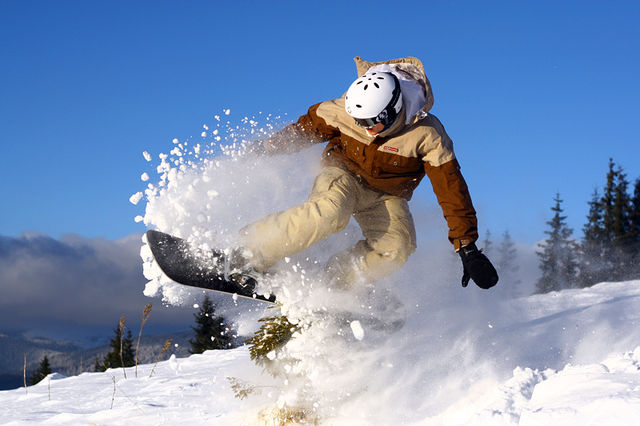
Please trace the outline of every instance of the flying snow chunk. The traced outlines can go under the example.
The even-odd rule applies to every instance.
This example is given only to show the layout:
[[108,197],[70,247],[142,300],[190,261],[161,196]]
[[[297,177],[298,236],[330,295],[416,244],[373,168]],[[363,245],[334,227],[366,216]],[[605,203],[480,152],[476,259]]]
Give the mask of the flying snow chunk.
[[179,142],[180,141],[176,138],[174,138],[172,142],[174,143],[172,144],[178,144]]
[[130,197],[129,200],[132,204],[137,205],[140,200],[142,199],[143,195],[143,193],[141,192],[137,192]]
[[137,215],[134,219],[135,222],[138,223],[142,222],[144,219],[144,217],[140,215]]
[[355,320],[350,323],[350,325],[352,332],[354,336],[357,340],[362,340],[364,337],[364,331],[359,321]]
[[141,180],[146,182],[147,181],[149,180],[149,176],[148,173],[144,172],[141,176]]
[[205,132],[204,130],[201,134],[201,138],[202,136],[203,138],[207,136],[206,130]]
[[142,154],[146,161],[149,162],[153,159],[152,158],[150,154],[146,151],[145,150]]
[[230,115],[230,109],[224,109],[223,111],[225,115]]

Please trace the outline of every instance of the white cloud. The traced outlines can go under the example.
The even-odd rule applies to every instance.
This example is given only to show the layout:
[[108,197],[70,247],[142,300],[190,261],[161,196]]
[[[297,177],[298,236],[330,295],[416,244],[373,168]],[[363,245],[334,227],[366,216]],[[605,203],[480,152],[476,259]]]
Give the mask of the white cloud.
[[61,329],[86,329],[94,327],[113,328],[122,314],[126,315],[128,323],[132,329],[137,329],[142,310],[147,303],[152,302],[155,306],[149,324],[150,328],[188,329],[192,321],[189,311],[179,308],[163,309],[159,300],[148,299],[142,293],[145,284],[139,257],[140,235],[133,235],[114,241],[97,238],[91,239],[76,235],[70,235],[57,240],[42,234],[28,233],[15,238],[0,237],[0,327],[3,331]]

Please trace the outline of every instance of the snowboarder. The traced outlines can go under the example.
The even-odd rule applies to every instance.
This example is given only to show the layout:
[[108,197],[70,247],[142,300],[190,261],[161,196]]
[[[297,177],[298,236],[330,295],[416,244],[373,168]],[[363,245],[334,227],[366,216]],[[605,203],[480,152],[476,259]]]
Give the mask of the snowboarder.
[[373,282],[399,269],[416,249],[415,227],[408,204],[414,190],[426,174],[429,178],[449,228],[448,237],[463,263],[463,287],[471,277],[479,287],[488,289],[498,282],[497,272],[487,257],[474,244],[478,238],[476,214],[450,139],[438,118],[429,112],[435,101],[421,61],[412,57],[372,63],[356,57],[358,76],[343,97],[315,104],[295,122],[261,142],[261,149],[268,154],[293,152],[313,143],[328,142],[323,154],[323,167],[306,202],[282,212],[272,214],[244,228],[241,232],[242,250],[237,250],[231,261],[231,269],[241,271],[251,268],[260,272],[268,270],[280,260],[303,250],[345,228],[352,215],[361,227],[364,238],[352,248],[333,257],[326,266],[337,285],[347,286],[359,281]]
[[453,144],[439,120],[429,111],[433,105],[433,94],[420,59],[410,57],[374,63],[355,57],[358,75],[343,97],[314,105],[294,123],[256,144],[256,150],[270,154],[293,152],[311,144],[328,141],[323,155],[322,168],[305,203],[266,217],[242,229],[240,247],[227,254],[213,251],[209,255],[224,273],[210,272],[193,261],[184,240],[156,231],[147,232],[154,255],[172,279],[184,284],[252,295],[255,280],[248,285],[245,279],[267,271],[280,260],[299,252],[345,228],[352,215],[361,227],[364,239],[350,249],[336,255],[326,265],[334,285],[346,287],[358,282],[373,282],[399,269],[416,249],[416,233],[408,202],[423,177],[428,176],[449,227],[449,240],[463,262],[462,286],[466,287],[471,278],[480,288],[491,289],[498,281],[498,274],[489,260],[475,245],[478,235],[476,215],[468,189],[453,151]]

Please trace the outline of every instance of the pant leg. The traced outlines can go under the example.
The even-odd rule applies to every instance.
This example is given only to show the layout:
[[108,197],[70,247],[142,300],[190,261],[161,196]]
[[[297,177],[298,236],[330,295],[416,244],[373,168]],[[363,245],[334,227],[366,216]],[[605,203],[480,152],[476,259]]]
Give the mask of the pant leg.
[[325,167],[317,177],[308,200],[304,203],[282,212],[272,214],[244,228],[241,232],[244,246],[251,254],[251,263],[259,271],[265,271],[285,257],[290,256],[304,250],[312,245],[345,228],[353,214],[356,202],[359,184],[351,174],[337,167]]
[[359,242],[351,249],[335,256],[329,263],[327,268],[335,277],[336,285],[343,286],[349,286],[359,282],[373,282],[390,274],[401,267],[416,248],[416,236],[414,223],[406,200],[402,198],[378,193],[364,188],[364,194],[359,197],[361,201],[357,207],[354,215],[362,230],[365,239]]

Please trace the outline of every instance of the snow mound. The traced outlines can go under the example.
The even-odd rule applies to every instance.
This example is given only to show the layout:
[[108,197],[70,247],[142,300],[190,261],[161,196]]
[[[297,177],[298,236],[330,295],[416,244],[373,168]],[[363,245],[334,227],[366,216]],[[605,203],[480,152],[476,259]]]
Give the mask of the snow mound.
[[573,425],[595,424],[602,425],[619,425],[632,424],[639,418],[640,412],[640,346],[633,351],[610,356],[601,363],[582,365],[568,365],[560,371],[548,370],[542,373],[536,370],[515,368],[513,378],[498,388],[496,401],[472,417],[471,424],[489,424],[506,423],[524,425],[554,424]]
[[[496,349],[491,358],[493,369],[468,366],[462,369],[453,361],[464,358],[464,352],[456,351],[457,356],[442,363],[426,342],[412,337],[412,344],[394,352],[394,358],[371,365],[372,358],[352,349],[363,342],[352,338],[334,358],[351,358],[351,370],[339,378],[332,376],[335,406],[330,409],[318,401],[320,424],[353,425],[384,425],[388,424],[425,425],[519,425],[564,424],[633,425],[640,416],[640,345],[629,351],[612,352],[592,363],[571,363],[560,353],[554,361],[564,364],[560,369],[542,368],[549,361],[546,356],[533,357],[530,365],[512,367],[514,362],[506,361],[507,347],[516,347],[531,338],[531,323],[547,317],[532,316],[503,317],[503,325],[508,325],[520,333],[491,335]],[[85,373],[76,377],[65,377],[54,373],[35,386],[0,392],[0,424],[7,424],[191,424],[198,425],[261,424],[279,399],[290,397],[288,383],[267,374],[250,360],[248,349],[244,347],[226,351],[210,351],[183,359],[175,358],[152,365],[139,365],[137,379],[133,367],[126,370],[126,380],[121,369],[111,369],[104,373]],[[536,338],[539,347],[549,346],[558,327],[579,311],[581,320],[588,320],[582,339],[596,331],[595,324],[617,321],[611,312],[640,312],[640,281],[605,283],[590,289],[568,291],[514,300],[501,313],[528,306],[530,312],[548,314],[544,307],[562,298],[563,309],[555,308],[551,314],[554,318],[543,323],[547,333]],[[470,349],[464,336],[447,336],[448,346],[459,349]],[[638,338],[637,316],[622,324],[623,331]],[[449,401],[433,402],[434,388],[454,393]],[[404,328],[393,333],[392,339],[406,340]],[[354,379],[360,391],[349,396],[344,390],[354,388]],[[474,364],[490,364],[488,359],[479,356]],[[327,373],[317,358],[319,376]],[[610,305],[612,310],[600,309],[602,303]],[[508,368],[512,369],[501,378],[500,372]],[[438,364],[439,372],[429,367]],[[367,351],[385,351],[369,347]]]

